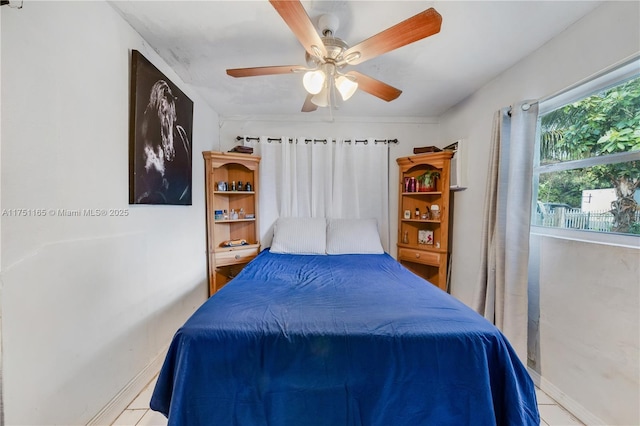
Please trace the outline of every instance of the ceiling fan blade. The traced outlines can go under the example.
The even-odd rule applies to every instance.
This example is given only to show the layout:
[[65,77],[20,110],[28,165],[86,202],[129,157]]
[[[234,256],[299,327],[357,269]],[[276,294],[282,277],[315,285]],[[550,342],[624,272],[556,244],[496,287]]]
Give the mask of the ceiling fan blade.
[[358,52],[360,53],[359,57],[349,60],[349,64],[356,65],[390,51],[404,46],[432,35],[438,33],[440,30],[442,19],[441,15],[433,8],[430,8],[379,33],[348,49],[343,55],[345,58]]
[[356,71],[351,71],[346,74],[356,78],[358,85],[358,89],[359,89],[379,98],[388,102],[393,100],[399,97],[402,91],[376,79]]
[[299,0],[270,0],[270,2],[286,23],[308,53],[313,56],[322,55],[321,59],[327,56],[327,51],[318,33],[305,10]]
[[318,106],[311,102],[311,98],[315,95],[309,94],[308,94],[302,107],[301,112],[311,112],[317,110]]
[[233,77],[247,77],[267,75],[284,74],[291,73],[296,71],[305,69],[304,67],[297,65],[290,65],[286,66],[272,66],[258,67],[246,68],[228,69],[226,70],[227,74]]

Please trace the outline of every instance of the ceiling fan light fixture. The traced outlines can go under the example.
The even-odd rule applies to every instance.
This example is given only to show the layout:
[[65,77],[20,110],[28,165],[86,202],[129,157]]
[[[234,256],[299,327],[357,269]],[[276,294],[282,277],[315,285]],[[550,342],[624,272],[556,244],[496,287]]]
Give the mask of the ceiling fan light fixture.
[[306,72],[303,78],[303,84],[308,93],[315,95],[321,92],[321,91],[325,85],[325,81],[326,77],[324,71],[320,70]]
[[329,90],[328,85],[325,85],[320,92],[316,94],[311,98],[311,102],[317,106],[320,107],[327,107],[329,104],[329,95],[330,91]]
[[337,88],[341,95],[343,101],[347,101],[356,91],[358,88],[358,84],[355,80],[343,75],[339,75],[336,79],[335,83]]

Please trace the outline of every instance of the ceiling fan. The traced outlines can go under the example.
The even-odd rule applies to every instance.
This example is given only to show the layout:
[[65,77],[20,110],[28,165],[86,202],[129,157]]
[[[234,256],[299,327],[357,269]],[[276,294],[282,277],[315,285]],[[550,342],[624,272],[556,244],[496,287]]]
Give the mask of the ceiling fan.
[[336,97],[336,89],[340,94],[341,98],[346,101],[358,89],[389,102],[401,95],[402,91],[378,80],[354,70],[343,72],[343,68],[349,65],[356,65],[388,52],[435,34],[440,31],[442,17],[435,9],[430,8],[391,27],[351,47],[342,40],[333,36],[338,23],[334,15],[322,15],[318,21],[322,36],[318,33],[307,13],[299,0],[269,0],[272,5],[285,21],[305,49],[308,66],[292,65],[226,69],[227,74],[233,77],[246,77],[304,72],[303,84],[308,93],[307,97],[302,108],[302,112],[311,112],[319,107],[331,106]]

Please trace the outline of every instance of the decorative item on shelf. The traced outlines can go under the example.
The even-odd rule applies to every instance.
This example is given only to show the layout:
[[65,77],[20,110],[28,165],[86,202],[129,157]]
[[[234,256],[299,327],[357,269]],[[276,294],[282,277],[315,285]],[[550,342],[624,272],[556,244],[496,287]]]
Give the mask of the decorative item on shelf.
[[433,231],[431,230],[419,230],[418,233],[418,242],[419,244],[428,245],[433,245],[434,241],[433,236]]
[[253,152],[253,148],[248,146],[238,145],[231,149],[229,152],[236,152],[246,154],[252,154]]
[[223,247],[232,247],[246,245],[250,244],[245,240],[243,239],[237,239],[235,240],[228,240],[221,243],[222,248]]
[[238,181],[237,187],[237,191],[243,191],[243,185],[242,181]]
[[420,219],[420,212],[419,208],[416,207],[415,212],[415,217],[416,219]]
[[253,213],[249,213],[245,214],[245,219],[255,219],[255,214]]
[[440,152],[443,150],[435,146],[428,146],[426,147],[417,147],[413,148],[413,153],[416,154],[427,153],[436,152]]
[[240,209],[238,213],[238,219],[245,219],[245,213],[244,208],[240,208]]
[[405,210],[404,213],[404,219],[410,219],[411,217],[411,211],[409,210]]
[[415,177],[411,177],[410,180],[410,185],[409,192],[417,192],[417,181]]
[[229,220],[229,215],[226,209],[224,210],[223,211],[223,220]]
[[252,186],[250,182],[247,182],[245,185],[245,191],[249,191],[248,192],[252,191]]
[[410,192],[411,186],[411,178],[409,177],[404,177],[404,191],[405,193]]
[[435,204],[434,203],[431,207],[431,216],[433,220],[440,220],[440,209],[439,205]]
[[418,192],[430,192],[435,191],[437,187],[436,180],[440,177],[440,173],[435,170],[428,170],[421,175],[417,177],[418,185]]
[[224,218],[222,210],[215,210],[214,215],[214,220],[222,220]]
[[402,243],[406,244],[410,244],[409,243],[408,231],[405,231],[403,235],[402,242]]
[[236,191],[236,185],[235,181],[232,181],[231,187],[231,191]]

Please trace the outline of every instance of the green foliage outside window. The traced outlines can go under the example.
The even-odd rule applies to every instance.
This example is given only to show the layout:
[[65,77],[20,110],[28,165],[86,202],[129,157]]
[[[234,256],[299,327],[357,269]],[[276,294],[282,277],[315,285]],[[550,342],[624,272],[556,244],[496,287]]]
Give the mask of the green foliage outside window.
[[[625,83],[550,112],[541,118],[540,163],[541,165],[640,150],[640,76]],[[614,188],[617,196],[610,209],[614,217],[612,231],[626,233],[640,233],[640,223],[636,220],[638,208],[634,195],[640,183],[640,161],[629,161],[545,174],[541,173],[539,180],[539,199],[549,202],[561,202],[580,207],[582,189]]]

